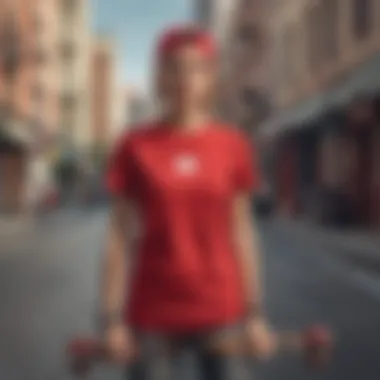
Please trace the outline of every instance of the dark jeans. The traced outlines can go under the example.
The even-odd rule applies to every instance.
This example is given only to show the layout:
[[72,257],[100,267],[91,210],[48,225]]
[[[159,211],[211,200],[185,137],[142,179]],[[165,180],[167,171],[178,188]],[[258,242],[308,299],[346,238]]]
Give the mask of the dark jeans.
[[195,372],[199,375],[195,378],[198,380],[249,380],[253,378],[250,368],[250,364],[247,358],[238,355],[230,356],[223,356],[212,353],[207,347],[214,337],[218,337],[222,334],[237,334],[242,326],[235,326],[211,332],[196,334],[189,336],[172,337],[149,334],[140,334],[139,341],[139,347],[140,353],[138,362],[132,365],[127,371],[127,380],[169,380],[188,379],[187,373],[190,369],[181,365],[181,359],[184,353],[188,352],[194,354],[196,362]]

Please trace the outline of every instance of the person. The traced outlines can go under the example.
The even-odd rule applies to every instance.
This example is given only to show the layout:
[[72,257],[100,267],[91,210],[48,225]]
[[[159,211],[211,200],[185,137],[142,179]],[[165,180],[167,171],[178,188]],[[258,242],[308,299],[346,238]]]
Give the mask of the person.
[[[243,379],[245,358],[238,355],[222,355],[210,349],[214,338],[244,333],[256,355],[264,358],[273,351],[274,339],[262,309],[260,252],[257,233],[250,210],[250,195],[259,185],[259,175],[251,145],[237,128],[219,122],[213,115],[218,76],[217,47],[211,36],[197,27],[185,25],[173,28],[163,33],[158,43],[156,62],[156,84],[161,114],[156,120],[146,122],[121,137],[111,157],[106,181],[113,198],[103,270],[102,295],[102,318],[104,329],[104,338],[109,358],[118,363],[128,363],[129,375],[134,380],[170,379],[177,369],[178,359],[186,349],[192,349],[198,359],[201,378],[209,380]],[[141,225],[141,234],[132,248],[133,214],[136,209]]]

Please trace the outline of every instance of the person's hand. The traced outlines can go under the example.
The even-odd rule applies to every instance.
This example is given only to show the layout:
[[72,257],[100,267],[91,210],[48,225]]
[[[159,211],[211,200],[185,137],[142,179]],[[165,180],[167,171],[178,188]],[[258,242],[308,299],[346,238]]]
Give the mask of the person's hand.
[[252,354],[260,360],[264,360],[268,359],[273,356],[277,348],[277,341],[275,333],[271,330],[266,321],[266,320],[260,317],[256,317],[249,320],[246,326],[246,331],[248,340],[249,348]]
[[132,361],[136,358],[137,352],[137,347],[131,330],[121,323],[119,323],[108,327],[105,332],[104,339],[106,352],[108,359],[119,364],[123,364],[128,363]]

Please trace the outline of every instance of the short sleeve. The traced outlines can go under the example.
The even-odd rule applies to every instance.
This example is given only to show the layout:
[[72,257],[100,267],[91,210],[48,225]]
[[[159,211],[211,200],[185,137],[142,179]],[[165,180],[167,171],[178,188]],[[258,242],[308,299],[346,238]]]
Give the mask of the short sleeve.
[[235,190],[238,192],[246,192],[251,193],[258,189],[260,182],[260,174],[257,153],[255,146],[252,142],[245,138],[241,135],[238,136],[235,148],[235,155],[234,180]]
[[106,183],[108,191],[111,195],[120,196],[127,196],[130,194],[133,181],[132,178],[132,170],[133,168],[131,150],[131,143],[129,137],[124,136],[116,145],[110,156],[106,174]]

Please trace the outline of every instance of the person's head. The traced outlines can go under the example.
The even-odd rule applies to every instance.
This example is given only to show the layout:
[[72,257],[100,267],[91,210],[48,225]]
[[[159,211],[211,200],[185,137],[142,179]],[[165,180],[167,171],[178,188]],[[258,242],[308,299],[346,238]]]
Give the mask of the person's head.
[[211,108],[215,94],[217,74],[217,56],[216,45],[212,37],[204,31],[194,26],[184,26],[171,29],[163,33],[158,42],[156,57],[157,61],[156,74],[156,89],[159,100],[169,112],[174,112],[206,108]]

